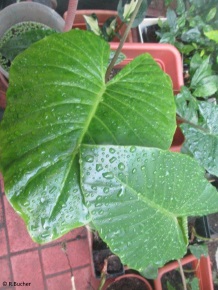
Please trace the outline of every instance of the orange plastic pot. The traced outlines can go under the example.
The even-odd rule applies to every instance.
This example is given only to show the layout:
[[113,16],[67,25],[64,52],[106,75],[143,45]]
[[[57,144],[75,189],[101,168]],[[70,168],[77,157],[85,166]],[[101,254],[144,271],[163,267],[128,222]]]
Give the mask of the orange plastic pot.
[[1,73],[0,71],[0,109],[5,109],[6,105],[6,92],[8,84],[7,80],[4,77]]
[[[125,65],[131,61],[140,54],[147,53],[151,54],[151,55],[159,65],[165,73],[166,73],[171,77],[174,93],[175,95],[180,91],[180,87],[184,85],[183,76],[183,68],[181,56],[178,50],[174,46],[169,44],[155,43],[125,43],[121,51],[125,54],[126,58],[122,63],[116,67],[121,67]],[[118,43],[111,43],[111,49],[116,50],[118,47]]]
[[[211,267],[211,264],[209,256],[207,257],[202,256],[199,261],[194,255],[190,254],[182,259],[181,262],[182,266],[191,263],[192,268],[195,275],[198,278],[200,290],[214,290],[213,283]],[[158,277],[154,282],[154,289],[157,290],[162,290],[161,278],[162,278],[164,274],[169,272],[178,268],[179,266],[177,261],[175,261],[170,263],[159,269],[158,273]]]
[[[108,280],[105,284],[103,288],[103,290],[109,290],[111,285],[114,284],[121,282],[124,279],[128,279],[135,278],[140,281],[144,284],[146,290],[151,290],[153,289],[148,281],[143,277],[139,275],[135,274],[127,274],[123,275],[119,277],[118,277],[112,281],[110,281]],[[130,288],[125,288],[126,290]],[[119,289],[122,290],[123,290],[123,288]]]
[[[90,15],[93,13],[95,13],[97,15],[99,23],[99,26],[102,27],[105,21],[109,18],[113,16],[117,17],[117,12],[112,10],[77,10],[76,12],[73,28],[78,28],[84,30],[86,30],[86,24],[83,15]],[[128,38],[127,36],[126,42],[133,42],[133,38],[132,33],[129,33]],[[122,36],[126,28],[126,25],[123,25],[119,32]],[[67,14],[67,11],[66,11],[63,16],[66,21]],[[119,42],[119,40],[118,38],[114,38],[113,42]],[[120,24],[120,20],[118,17],[118,25]]]

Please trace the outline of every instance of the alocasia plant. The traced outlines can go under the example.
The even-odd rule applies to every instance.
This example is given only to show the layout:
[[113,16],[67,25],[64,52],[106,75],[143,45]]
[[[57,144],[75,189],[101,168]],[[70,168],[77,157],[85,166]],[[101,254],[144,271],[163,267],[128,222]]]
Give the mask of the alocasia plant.
[[[39,243],[48,242],[61,236],[74,228],[91,223],[115,253],[119,255],[123,262],[136,269],[142,271],[150,265],[157,267],[172,259],[177,259],[185,255],[188,238],[187,233],[187,215],[201,215],[218,211],[218,192],[204,179],[204,170],[191,158],[182,154],[169,152],[176,125],[176,111],[171,81],[149,54],[142,54],[127,65],[111,80],[105,83],[105,74],[107,70],[110,53],[110,47],[107,42],[90,32],[73,30],[67,33],[51,35],[36,43],[22,53],[13,61],[10,71],[10,83],[7,95],[7,108],[0,126],[0,162],[5,184],[6,195],[13,207],[24,220],[33,239]],[[139,250],[136,255],[135,248]]]

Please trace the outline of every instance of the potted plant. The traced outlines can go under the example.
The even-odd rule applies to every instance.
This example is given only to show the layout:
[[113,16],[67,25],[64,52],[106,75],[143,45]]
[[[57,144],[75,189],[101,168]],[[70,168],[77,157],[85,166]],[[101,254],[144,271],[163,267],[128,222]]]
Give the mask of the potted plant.
[[7,79],[10,64],[14,57],[33,42],[38,40],[47,34],[46,32],[51,30],[63,31],[64,25],[64,20],[51,8],[39,3],[32,2],[26,1],[28,2],[24,2],[12,4],[0,11],[0,20],[1,24],[0,31],[0,71]]
[[180,121],[182,131],[185,137],[185,142],[181,151],[191,155],[206,169],[208,178],[212,182],[216,182],[218,174],[217,161],[217,133],[215,128],[217,123],[218,113],[217,101],[218,91],[217,83],[218,83],[217,69],[218,65],[217,60],[218,42],[217,38],[218,20],[218,15],[216,1],[210,0],[205,5],[204,1],[200,2],[183,1],[177,6],[175,11],[170,9],[167,11],[167,21],[161,24],[161,28],[158,34],[162,43],[170,43],[176,46],[183,56],[184,68],[185,71],[184,78],[185,85],[176,98],[177,110],[177,117]]
[[194,275],[194,277],[187,279],[187,283],[190,287],[195,285],[195,288],[190,289],[198,289],[205,290],[203,289],[214,290],[211,268],[211,264],[209,256],[201,256],[198,260],[194,255],[190,254],[181,259],[180,265],[177,260],[167,264],[158,271],[158,277],[154,281],[154,290],[162,290],[164,286],[163,285],[164,275],[169,275],[165,279],[166,286],[167,285],[173,289],[177,289],[180,287],[179,284],[182,285],[182,281],[178,279],[180,278],[180,274],[176,275],[174,274],[175,280],[172,286],[173,280],[169,281],[170,273],[172,278],[172,271],[177,270],[181,265],[183,268],[187,267],[187,272],[189,275]]
[[[188,242],[187,231],[187,217],[216,212],[218,207],[218,192],[204,177],[204,169],[193,159],[185,155],[169,151],[176,127],[176,111],[172,83],[170,78],[149,54],[142,53],[126,64],[117,75],[109,79],[111,65],[108,66],[110,51],[109,44],[89,31],[73,30],[68,32],[53,34],[35,43],[15,58],[10,69],[10,83],[7,93],[7,105],[3,119],[0,125],[0,164],[5,184],[5,192],[9,201],[26,223],[31,236],[37,243],[45,243],[60,237],[74,228],[89,224],[96,229],[101,237],[125,265],[144,273],[151,266],[158,268],[173,259],[180,259],[186,252]],[[141,4],[139,0],[130,21],[129,28]]]
[[117,278],[112,282],[107,283],[103,289],[106,290],[127,290],[125,289],[132,290],[152,290],[152,288],[150,284],[146,279],[139,275],[135,274],[126,274]]
[[[122,1],[118,1],[117,11],[111,10],[84,10],[84,9],[76,11],[75,18],[73,24],[73,28],[87,29],[102,37],[107,41],[112,41],[119,42],[126,29],[128,23],[131,15],[135,7],[136,1],[128,1],[131,3],[126,2],[124,6]],[[149,6],[151,0],[143,1],[138,13],[136,16],[132,25],[132,28],[137,27],[142,20],[144,16],[145,12]],[[132,29],[131,30],[126,38],[126,42],[133,42],[136,37]],[[67,10],[64,14],[64,18],[68,24],[67,14],[69,14]],[[69,16],[70,20],[72,18],[70,14]]]

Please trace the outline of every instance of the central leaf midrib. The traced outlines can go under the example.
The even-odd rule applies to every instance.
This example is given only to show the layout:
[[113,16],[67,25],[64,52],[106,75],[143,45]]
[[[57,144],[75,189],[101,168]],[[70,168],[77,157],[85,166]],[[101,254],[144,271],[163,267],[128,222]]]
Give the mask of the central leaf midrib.
[[74,148],[74,150],[72,156],[71,162],[69,162],[69,165],[62,183],[62,187],[60,189],[60,193],[57,198],[55,205],[52,210],[49,216],[49,218],[51,217],[60,198],[62,193],[67,179],[71,169],[72,168],[75,157],[77,154],[79,150],[79,146],[80,146],[85,135],[88,130],[90,124],[95,114],[99,104],[105,91],[106,87],[104,83],[103,83],[102,87],[98,94],[97,95],[95,103],[87,118],[86,126],[84,126],[84,128],[80,137],[77,142],[77,144]]

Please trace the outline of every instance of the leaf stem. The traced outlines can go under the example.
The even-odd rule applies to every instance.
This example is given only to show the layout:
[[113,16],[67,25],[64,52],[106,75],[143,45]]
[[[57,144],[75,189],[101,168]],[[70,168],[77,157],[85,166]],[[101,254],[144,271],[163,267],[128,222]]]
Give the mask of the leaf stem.
[[78,0],[69,0],[68,8],[67,13],[67,15],[65,23],[64,30],[65,32],[71,30],[74,22],[75,17],[78,4]]
[[133,13],[126,29],[121,39],[118,47],[110,64],[108,67],[105,77],[105,82],[108,82],[111,72],[121,51],[124,44],[129,33],[135,18],[141,5],[143,0],[138,0],[138,2],[135,9]]
[[185,276],[184,271],[182,266],[181,261],[180,259],[176,260],[178,261],[180,273],[181,275],[183,287],[184,290],[187,290],[187,288]]
[[206,133],[208,133],[208,130],[200,126],[193,123],[186,119],[182,117],[177,114],[176,117],[177,121],[188,124],[195,128],[200,130]]
[[107,274],[107,270],[108,260],[106,259],[104,260],[104,264],[101,274],[101,279],[100,284],[98,288],[98,290],[102,290],[106,280]]

